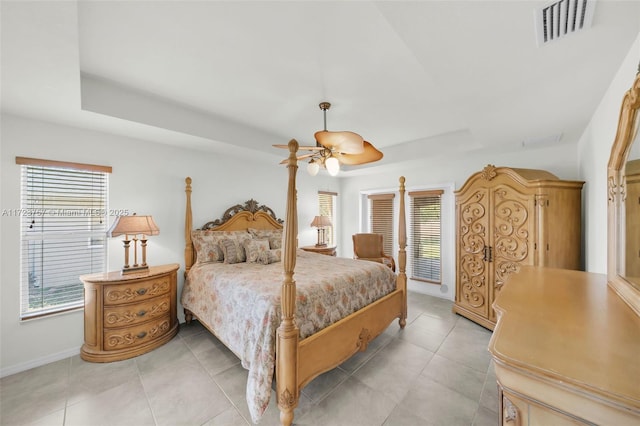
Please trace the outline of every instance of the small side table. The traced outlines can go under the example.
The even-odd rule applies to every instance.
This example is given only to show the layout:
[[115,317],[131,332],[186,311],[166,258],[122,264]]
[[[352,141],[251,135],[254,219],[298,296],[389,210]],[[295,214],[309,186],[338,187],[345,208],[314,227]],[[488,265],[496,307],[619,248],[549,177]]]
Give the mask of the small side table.
[[178,333],[177,306],[177,272],[179,264],[151,266],[148,271],[123,275],[119,271],[79,276],[84,285],[84,343],[81,349],[81,359],[92,362],[109,362],[127,359],[146,353],[162,345],[172,339]]
[[304,246],[300,248],[305,251],[310,252],[318,253],[320,254],[332,256],[336,256],[336,246],[326,246],[318,247],[314,245],[312,246]]

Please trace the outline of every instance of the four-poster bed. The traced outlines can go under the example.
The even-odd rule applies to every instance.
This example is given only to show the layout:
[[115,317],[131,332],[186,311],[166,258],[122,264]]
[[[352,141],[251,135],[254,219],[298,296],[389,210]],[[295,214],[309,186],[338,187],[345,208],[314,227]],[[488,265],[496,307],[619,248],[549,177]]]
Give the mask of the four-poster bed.
[[[399,246],[397,275],[381,264],[309,253],[297,249],[297,196],[296,183],[298,143],[294,140],[289,142],[287,207],[283,226],[271,209],[250,200],[244,208],[238,206],[228,209],[221,221],[209,222],[201,229],[192,231],[191,178],[186,179],[185,253],[185,284],[182,297],[187,322],[194,316],[237,355],[248,370],[247,399],[253,422],[257,422],[268,404],[274,367],[275,373],[277,402],[280,410],[280,420],[283,425],[291,425],[301,389],[315,377],[339,365],[357,352],[366,350],[368,342],[383,332],[394,319],[398,317],[400,327],[405,328],[407,312],[406,273],[406,231],[404,197],[404,177],[400,178],[400,209],[398,229]],[[217,244],[228,236],[246,247],[247,262],[227,262],[209,243]],[[246,234],[269,238],[270,243],[247,241]],[[221,246],[230,245],[227,255],[235,253],[227,239]],[[254,245],[261,245],[262,253],[255,256]],[[278,249],[278,237],[282,244],[282,251]]]

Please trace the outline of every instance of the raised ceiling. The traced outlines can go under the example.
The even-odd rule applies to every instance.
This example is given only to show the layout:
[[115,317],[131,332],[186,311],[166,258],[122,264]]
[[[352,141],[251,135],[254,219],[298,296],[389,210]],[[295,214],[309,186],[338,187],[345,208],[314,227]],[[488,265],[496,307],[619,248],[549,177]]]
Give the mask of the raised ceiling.
[[328,130],[354,130],[385,153],[381,164],[405,161],[419,155],[470,151],[477,149],[521,149],[524,141],[575,144],[640,30],[640,1],[597,1],[591,28],[537,47],[534,14],[549,1],[387,1],[379,2],[357,1],[252,1],[96,1],[2,2],[2,109],[6,112],[150,140],[205,149],[279,157],[271,146],[295,138],[304,144],[313,144],[313,133],[323,127],[319,101],[332,102],[327,118]]

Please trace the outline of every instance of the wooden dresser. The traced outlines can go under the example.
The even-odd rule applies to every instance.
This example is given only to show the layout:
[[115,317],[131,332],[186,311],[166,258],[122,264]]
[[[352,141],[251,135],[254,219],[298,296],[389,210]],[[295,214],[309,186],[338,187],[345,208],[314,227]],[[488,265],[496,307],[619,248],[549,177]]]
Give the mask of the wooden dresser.
[[492,330],[497,320],[491,303],[509,275],[518,271],[522,265],[531,265],[573,269],[579,269],[581,265],[581,193],[584,182],[560,180],[555,175],[542,170],[518,169],[488,165],[483,170],[472,175],[456,193],[456,226],[457,230],[456,249],[456,296],[453,311]]
[[493,356],[500,394],[500,425],[531,426],[590,424],[623,426],[640,424],[640,318],[607,284],[607,275],[548,268],[523,267],[520,273],[512,275],[495,300],[494,307],[498,315],[498,321],[489,345],[489,350]]
[[137,356],[150,351],[167,342],[178,333],[177,308],[177,277],[178,263],[152,267],[146,272],[123,275],[118,271],[101,274],[82,275],[80,278],[84,284],[85,299],[84,312],[84,344],[81,350],[81,359],[93,362],[108,362],[121,360]]

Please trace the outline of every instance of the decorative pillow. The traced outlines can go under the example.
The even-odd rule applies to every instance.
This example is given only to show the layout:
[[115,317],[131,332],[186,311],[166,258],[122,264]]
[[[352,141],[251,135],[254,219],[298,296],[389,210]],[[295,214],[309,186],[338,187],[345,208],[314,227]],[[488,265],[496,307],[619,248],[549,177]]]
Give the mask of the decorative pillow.
[[282,257],[282,250],[278,248],[279,249],[271,249],[270,251],[270,255],[274,260],[275,258],[274,262],[280,262]]
[[223,253],[219,246],[219,241],[222,239],[234,237],[234,231],[223,231],[201,230],[193,230],[191,234],[194,247],[196,251],[197,259],[197,263],[218,262],[223,261]]
[[226,231],[204,230],[193,230],[191,234],[194,247],[196,251],[197,258],[196,259],[197,263],[220,262],[224,261],[224,255],[220,246],[219,243],[222,239],[238,239],[241,241],[252,238],[251,234],[245,231]]
[[254,239],[246,240],[245,239],[244,246],[246,254],[246,261],[250,263],[256,263],[258,257],[261,252],[269,251],[269,241],[265,239],[266,240]]
[[268,239],[270,244],[270,249],[278,249],[282,247],[283,229],[272,230],[258,229],[252,228],[248,228],[249,233],[255,237],[261,239]]
[[235,237],[238,241],[240,245],[241,250],[245,259],[246,259],[245,248],[245,244],[249,241],[253,240],[253,236],[249,233],[244,231],[236,231]]
[[241,243],[236,239],[230,238],[219,240],[219,246],[223,253],[224,259],[224,263],[229,264],[233,264],[238,263],[245,262],[246,258],[244,250]]
[[259,263],[265,265],[281,261],[281,252],[280,248],[275,250],[270,250],[264,251],[259,253],[255,263]]
[[273,236],[268,239],[270,247],[270,249],[281,249],[282,247],[282,235],[278,236],[280,237]]

